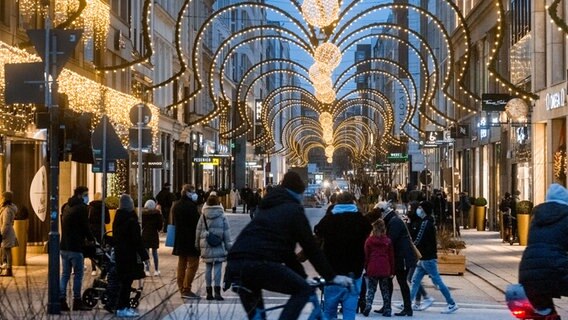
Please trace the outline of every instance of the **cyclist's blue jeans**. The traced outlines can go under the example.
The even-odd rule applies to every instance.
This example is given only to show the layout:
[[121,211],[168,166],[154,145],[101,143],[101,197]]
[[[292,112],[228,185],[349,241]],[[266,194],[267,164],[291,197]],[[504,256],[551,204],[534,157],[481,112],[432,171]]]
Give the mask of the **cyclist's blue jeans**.
[[249,319],[254,319],[256,312],[264,310],[264,305],[262,299],[262,289],[291,295],[278,319],[290,320],[288,319],[298,319],[302,310],[312,295],[313,289],[304,278],[283,264],[279,263],[263,261],[241,260],[229,260],[227,266],[228,279],[232,282],[237,282],[251,291],[239,290],[238,293]]
[[324,292],[324,313],[327,319],[337,319],[337,313],[339,302],[342,302],[343,320],[354,320],[356,315],[356,310],[361,289],[362,277],[354,280],[352,289],[337,285],[330,285],[325,287]]
[[84,267],[84,255],[80,252],[74,252],[72,251],[60,250],[62,269],[62,273],[60,281],[60,298],[65,299],[67,291],[67,286],[71,276],[71,270],[73,269],[74,273],[73,288],[73,299],[81,299],[81,289],[83,277]]
[[424,276],[427,274],[431,277],[433,283],[438,287],[445,298],[447,303],[451,305],[456,304],[452,297],[449,290],[442,280],[439,273],[437,259],[432,259],[430,260],[420,260],[417,265],[412,278],[411,293],[411,301],[413,301],[416,297],[419,287]]

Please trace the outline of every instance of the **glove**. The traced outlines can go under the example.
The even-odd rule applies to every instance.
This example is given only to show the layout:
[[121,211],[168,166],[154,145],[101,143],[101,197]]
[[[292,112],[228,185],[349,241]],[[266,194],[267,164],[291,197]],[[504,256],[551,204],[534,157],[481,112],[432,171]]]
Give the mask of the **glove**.
[[338,285],[340,285],[348,288],[352,288],[353,286],[353,280],[349,277],[341,275],[336,275],[332,281],[332,282]]

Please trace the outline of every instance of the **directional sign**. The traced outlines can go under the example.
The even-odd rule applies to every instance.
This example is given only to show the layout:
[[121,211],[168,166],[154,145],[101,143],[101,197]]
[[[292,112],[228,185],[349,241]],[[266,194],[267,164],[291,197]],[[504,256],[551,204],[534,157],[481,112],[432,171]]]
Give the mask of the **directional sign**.
[[[50,44],[50,48],[56,48],[57,52],[56,51],[57,56],[56,63],[55,74],[51,74],[53,79],[57,79],[64,66],[70,58],[81,38],[83,30],[73,30],[51,29],[50,32],[53,38]],[[46,31],[45,29],[35,29],[33,30],[27,30],[29,38],[41,58],[45,60],[46,49],[45,45]]]

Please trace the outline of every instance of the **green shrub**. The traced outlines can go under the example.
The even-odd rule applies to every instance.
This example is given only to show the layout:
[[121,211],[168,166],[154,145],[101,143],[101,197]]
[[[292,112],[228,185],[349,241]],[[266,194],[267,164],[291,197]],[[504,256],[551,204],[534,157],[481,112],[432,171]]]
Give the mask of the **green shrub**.
[[486,206],[487,204],[487,200],[483,197],[479,197],[475,199],[474,204],[476,206]]
[[110,209],[117,209],[119,206],[119,198],[115,196],[107,196],[105,200],[105,205]]
[[522,200],[524,201],[521,201],[516,204],[516,208],[517,214],[529,214],[532,212],[533,204],[531,201],[527,200]]

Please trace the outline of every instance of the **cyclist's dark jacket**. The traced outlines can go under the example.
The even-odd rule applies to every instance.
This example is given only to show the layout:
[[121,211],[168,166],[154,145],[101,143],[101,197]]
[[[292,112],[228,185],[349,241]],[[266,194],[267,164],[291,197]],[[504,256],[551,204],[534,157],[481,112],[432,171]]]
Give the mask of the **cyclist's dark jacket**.
[[317,272],[327,280],[334,279],[335,273],[316,243],[302,204],[291,195],[288,190],[282,187],[276,187],[263,198],[258,207],[254,219],[241,231],[228,255],[227,260],[252,260],[284,263],[290,266],[298,263],[296,259],[295,250],[298,242]]
[[[566,235],[568,228],[568,204],[563,204],[556,202],[550,201],[551,193],[553,193],[552,186],[547,197],[547,201],[537,206],[533,210],[533,217],[529,231],[528,244],[523,254],[519,268],[519,281],[524,286],[543,294],[555,296],[568,295],[568,238]],[[566,197],[562,196],[563,199],[557,199],[564,202],[568,201]]]

